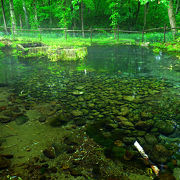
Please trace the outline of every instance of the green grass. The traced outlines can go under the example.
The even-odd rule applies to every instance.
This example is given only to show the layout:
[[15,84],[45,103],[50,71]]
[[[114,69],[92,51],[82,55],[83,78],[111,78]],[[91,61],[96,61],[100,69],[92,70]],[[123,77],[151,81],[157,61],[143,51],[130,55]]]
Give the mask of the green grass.
[[[101,45],[105,45],[126,44],[138,44],[142,42],[142,34],[140,33],[119,33],[119,39],[114,39],[114,33],[112,32],[101,31],[93,32],[92,36],[92,40],[90,32],[85,32],[85,38],[83,38],[81,33],[75,33],[71,32],[71,33],[68,32],[66,37],[65,39],[65,35],[64,31],[59,31],[55,30],[57,31],[44,31],[40,33],[41,32],[35,31],[36,32],[30,31],[20,31],[14,36],[3,36],[6,38],[14,40],[15,44],[24,42],[23,43],[31,41],[32,42],[41,42],[45,44],[50,46],[69,47],[78,47],[94,45],[94,44]],[[155,32],[153,33],[145,33],[144,36],[144,42],[148,42],[153,43],[159,42],[163,43],[164,41],[164,34],[160,32]],[[172,33],[167,31],[166,36],[166,41],[168,42],[173,40]],[[179,33],[178,36],[180,35]]]
[[5,37],[17,41],[14,41],[15,44],[22,43],[22,42],[25,43],[30,41],[33,42],[41,42],[47,45],[51,46],[70,47],[76,47],[89,46],[93,44],[105,45],[106,44],[112,45],[116,44],[127,43],[135,43],[135,41],[136,40],[125,37],[121,37],[117,40],[116,38],[115,40],[113,36],[106,36],[104,35],[92,37],[92,41],[90,37],[86,37],[84,38],[80,36],[75,37],[69,36],[67,36],[67,40],[61,33],[61,35],[57,34],[55,37],[54,33],[51,37],[50,34],[41,34],[41,36],[39,36],[39,34],[26,33],[24,34],[20,34],[16,35],[15,40],[14,37],[8,36]]

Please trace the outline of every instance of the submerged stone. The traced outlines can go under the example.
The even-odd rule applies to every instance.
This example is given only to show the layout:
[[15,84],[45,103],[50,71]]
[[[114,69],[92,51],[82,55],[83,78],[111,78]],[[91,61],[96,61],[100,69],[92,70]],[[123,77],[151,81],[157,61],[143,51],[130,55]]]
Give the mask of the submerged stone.
[[130,128],[134,128],[134,124],[132,122],[125,120],[120,120],[122,121],[118,123],[120,124],[118,125]]
[[82,116],[83,114],[83,112],[78,110],[74,110],[71,112],[73,116],[77,117],[78,116]]
[[95,104],[93,103],[88,103],[88,107],[90,108],[94,108],[95,106]]
[[133,144],[136,140],[136,138],[134,137],[124,137],[123,140],[124,143],[129,145],[133,145]]
[[112,154],[110,155],[114,158],[123,159],[125,154],[126,150],[124,147],[120,147],[114,146],[112,149],[112,153],[111,151]]
[[65,124],[69,121],[68,115],[60,110],[61,111],[59,111],[55,114],[54,115],[49,117],[48,119],[47,117],[47,120],[51,126],[57,127],[55,126],[61,126]]
[[133,96],[124,96],[123,99],[127,101],[130,101],[131,102],[135,100],[135,97]]
[[175,128],[174,124],[169,121],[161,121],[157,122],[155,126],[157,127],[160,133],[164,135],[168,135],[172,134],[175,130]]
[[153,149],[151,157],[154,162],[162,163],[166,163],[168,159],[172,154],[173,153],[166,148],[166,147],[161,144],[156,144]]
[[40,120],[38,121],[42,123],[46,121],[46,117],[44,116],[40,116],[38,120]]
[[15,120],[15,121],[17,125],[21,125],[27,122],[29,119],[26,115],[22,115],[18,116]]
[[84,86],[77,86],[76,88],[77,90],[81,90],[84,89]]
[[10,167],[11,163],[11,161],[0,155],[0,170],[5,169],[9,167]]
[[116,120],[121,122],[122,121],[128,121],[128,119],[122,116],[118,116],[117,115]]
[[3,123],[7,123],[11,121],[13,119],[10,117],[1,115],[0,118],[0,122]]
[[50,159],[54,159],[56,157],[55,152],[55,148],[53,147],[49,147],[43,150],[43,154]]
[[144,138],[145,138],[146,142],[151,145],[157,144],[158,142],[157,138],[153,135],[151,134],[146,134]]
[[148,129],[152,128],[153,124],[153,121],[149,120],[147,121],[138,121],[135,125],[136,128],[142,130],[150,130]]
[[153,117],[152,113],[144,111],[140,113],[142,114],[141,115],[142,119],[148,119]]
[[71,93],[74,95],[81,95],[85,93],[82,91],[76,90]]
[[121,107],[121,112],[119,113],[123,116],[124,116],[128,115],[129,111],[129,108],[127,107]]

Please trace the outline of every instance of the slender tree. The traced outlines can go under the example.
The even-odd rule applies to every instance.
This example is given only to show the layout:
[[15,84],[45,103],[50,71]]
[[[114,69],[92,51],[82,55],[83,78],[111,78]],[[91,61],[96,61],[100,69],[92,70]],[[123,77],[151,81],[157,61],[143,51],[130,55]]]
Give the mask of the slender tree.
[[147,17],[149,5],[149,2],[147,2],[144,6],[144,19],[143,32],[145,30],[147,21]]
[[6,19],[5,15],[4,6],[3,0],[1,0],[2,13],[3,17],[4,25],[5,32],[8,33],[7,28]]
[[37,10],[37,6],[36,2],[37,4],[36,0],[33,0],[34,6],[34,16],[35,24],[36,28],[39,27],[38,18]]
[[173,35],[175,39],[176,31],[176,24],[175,17],[173,9],[173,1],[171,0],[169,0],[169,4],[168,11],[169,20],[173,34]]
[[178,0],[176,2],[176,14],[178,14],[180,6],[180,1]]
[[10,10],[11,26],[12,28],[12,33],[15,34],[16,34],[16,23],[14,9],[13,0],[9,0]]
[[52,25],[52,13],[51,2],[52,4],[51,0],[48,0],[49,10],[49,20],[50,28]]
[[81,0],[81,26],[82,32],[82,36],[85,37],[84,30],[84,12],[83,14],[84,9],[83,0]]
[[138,18],[140,10],[140,6],[141,8],[140,3],[138,0],[137,5],[137,9],[135,13],[135,18],[133,22],[134,22],[134,25],[136,25]]
[[[169,21],[172,31],[173,35],[175,38],[176,32],[176,22],[174,13],[173,8],[173,0],[165,0],[161,1],[158,1],[158,4],[162,3],[169,8],[167,8],[168,10]],[[146,4],[150,2],[151,1],[156,1],[154,0],[139,0],[142,4]]]
[[21,30],[23,26],[22,23],[22,17],[20,13],[19,18],[19,22],[20,28]]
[[25,2],[26,1],[22,0],[23,8],[25,19],[26,28],[29,28],[29,25],[27,12]]

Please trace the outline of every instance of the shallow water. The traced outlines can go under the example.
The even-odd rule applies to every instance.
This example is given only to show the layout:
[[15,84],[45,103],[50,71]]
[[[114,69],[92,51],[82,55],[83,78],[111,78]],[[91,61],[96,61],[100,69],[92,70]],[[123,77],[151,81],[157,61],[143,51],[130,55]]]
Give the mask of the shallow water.
[[143,47],[133,46],[116,46],[112,47],[108,46],[106,47],[98,46],[96,47],[89,47],[88,52],[88,60],[86,65],[94,69],[98,72],[107,72],[112,74],[119,73],[120,73],[125,76],[130,77],[138,77],[142,76],[149,77],[154,76],[152,77],[164,78],[178,82],[180,82],[180,79],[179,72],[174,71],[173,72],[171,68],[175,63],[176,58],[174,57],[161,52],[157,53],[152,53],[152,49]]
[[[173,67],[176,62],[176,58],[161,52],[158,54],[153,53],[152,50],[144,47],[130,46],[95,46],[93,47],[88,47],[88,56],[85,61],[72,63],[50,62],[44,58],[39,58],[31,60],[23,60],[11,55],[2,57],[0,61],[0,89],[1,96],[0,103],[1,131],[0,136],[4,153],[14,154],[14,158],[12,160],[13,164],[26,162],[34,157],[48,158],[43,156],[42,151],[48,147],[61,147],[56,154],[55,160],[47,163],[53,165],[58,163],[68,148],[62,147],[66,136],[69,137],[72,131],[79,138],[78,133],[82,130],[88,133],[80,139],[86,142],[88,137],[92,138],[98,145],[105,149],[105,153],[108,158],[123,160],[127,159],[123,153],[121,157],[119,154],[125,151],[136,151],[133,147],[133,143],[136,139],[141,142],[153,161],[158,164],[169,162],[164,156],[172,156],[178,160],[180,156],[178,153],[179,149],[180,103],[180,72],[174,71]],[[77,156],[72,152],[64,161],[69,161]],[[158,161],[157,157],[162,153],[158,150],[164,148],[164,154]],[[151,151],[152,147],[156,151],[155,155]],[[114,175],[112,165],[110,174]],[[88,163],[84,168],[90,168]],[[127,164],[131,164],[128,159]],[[170,150],[174,152],[172,155]],[[162,145],[163,147],[155,145]]]

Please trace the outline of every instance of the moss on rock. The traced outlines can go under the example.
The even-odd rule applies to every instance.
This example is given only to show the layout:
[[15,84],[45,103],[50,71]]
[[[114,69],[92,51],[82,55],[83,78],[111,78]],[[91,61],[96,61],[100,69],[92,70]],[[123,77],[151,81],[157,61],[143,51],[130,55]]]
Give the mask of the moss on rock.
[[48,58],[52,61],[59,61],[57,60],[66,61],[72,61],[83,60],[87,55],[87,48],[85,47],[81,48],[77,48],[67,49],[57,49],[59,48],[55,49],[49,48],[47,52]]
[[39,47],[29,47],[28,45],[26,49],[23,45],[24,44],[17,44],[18,56],[25,58],[33,58],[41,56],[47,56],[50,60],[51,61],[55,62],[60,60],[63,61],[72,61],[83,60],[87,55],[87,49],[86,47],[76,48],[69,48],[51,47],[43,45],[42,45]]

